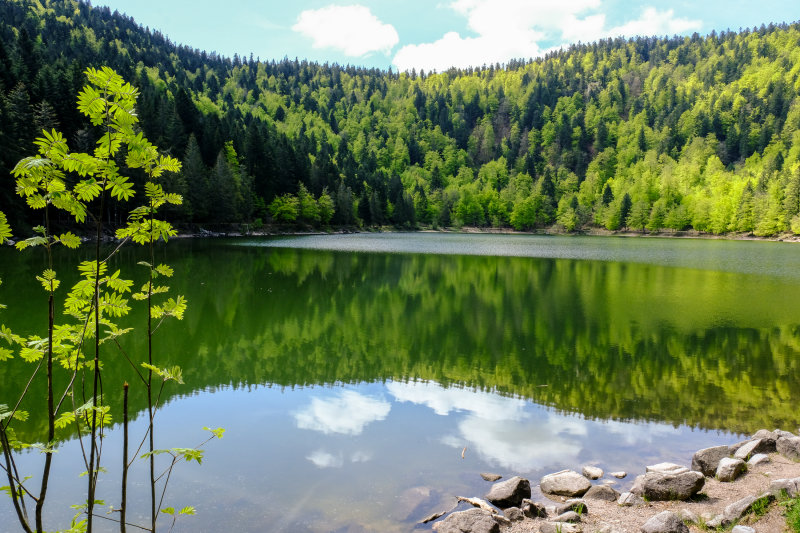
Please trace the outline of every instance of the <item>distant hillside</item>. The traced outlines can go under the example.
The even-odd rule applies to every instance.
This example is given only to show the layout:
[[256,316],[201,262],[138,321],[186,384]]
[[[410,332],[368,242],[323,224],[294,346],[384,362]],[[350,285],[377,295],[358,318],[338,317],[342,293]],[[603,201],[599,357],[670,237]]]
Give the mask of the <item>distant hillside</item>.
[[[158,32],[141,27],[130,17],[74,0],[0,0],[0,174],[6,176],[17,160],[33,151],[32,141],[42,127],[62,129],[74,150],[90,148],[96,134],[75,110],[75,96],[84,83],[83,68],[108,64],[141,90],[139,109],[142,127],[149,140],[183,160],[184,168],[171,187],[186,196],[185,206],[171,214],[177,221],[205,223],[296,220],[308,224],[476,225],[526,229],[557,224],[570,231],[587,226],[637,230],[692,229],[714,233],[743,232],[766,236],[800,229],[800,25],[795,23],[699,37],[616,39],[575,46],[529,63],[518,62],[440,73],[397,73],[291,60],[260,62],[251,58],[226,58],[174,44]],[[14,195],[13,178],[0,179],[0,208],[18,225],[35,221]],[[110,205],[109,217],[126,211]]]

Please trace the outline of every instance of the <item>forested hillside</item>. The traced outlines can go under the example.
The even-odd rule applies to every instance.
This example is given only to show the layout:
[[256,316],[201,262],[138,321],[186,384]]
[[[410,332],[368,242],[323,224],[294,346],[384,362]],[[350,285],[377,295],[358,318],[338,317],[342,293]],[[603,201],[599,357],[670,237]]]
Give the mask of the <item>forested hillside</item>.
[[[75,96],[84,84],[83,68],[109,65],[140,89],[139,113],[145,136],[183,161],[183,170],[170,186],[187,200],[172,216],[179,222],[209,223],[267,221],[319,224],[489,226],[529,229],[556,224],[569,231],[588,226],[649,231],[694,229],[711,233],[743,232],[766,236],[788,231],[800,233],[800,24],[782,25],[693,37],[618,39],[578,45],[540,59],[437,73],[398,73],[292,60],[260,61],[251,56],[227,58],[182,46],[120,14],[73,0],[1,0],[0,17],[0,177],[0,207],[17,226],[34,222],[15,196],[10,170],[18,160],[34,151],[32,141],[42,128],[63,130],[73,150],[88,150],[97,135],[76,110]],[[107,215],[112,223],[129,209],[111,203]]]

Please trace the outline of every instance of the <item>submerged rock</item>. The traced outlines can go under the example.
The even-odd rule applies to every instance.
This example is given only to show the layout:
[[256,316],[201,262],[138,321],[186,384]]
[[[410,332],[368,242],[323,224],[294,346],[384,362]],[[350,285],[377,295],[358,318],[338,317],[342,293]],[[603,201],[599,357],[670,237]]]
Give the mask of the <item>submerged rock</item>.
[[531,488],[528,480],[518,476],[514,476],[506,481],[495,483],[485,497],[489,502],[502,509],[513,507],[519,507],[524,499],[531,497]]
[[544,476],[540,481],[540,487],[543,493],[565,496],[582,496],[591,486],[590,481],[585,477],[572,470],[564,470],[562,471]]
[[616,478],[621,479],[625,478],[627,476],[627,472],[621,471],[617,471],[619,472],[611,472],[610,475]]
[[708,477],[713,477],[716,473],[717,468],[720,460],[730,455],[730,448],[727,446],[717,446],[699,450],[693,455],[691,469],[702,473]]

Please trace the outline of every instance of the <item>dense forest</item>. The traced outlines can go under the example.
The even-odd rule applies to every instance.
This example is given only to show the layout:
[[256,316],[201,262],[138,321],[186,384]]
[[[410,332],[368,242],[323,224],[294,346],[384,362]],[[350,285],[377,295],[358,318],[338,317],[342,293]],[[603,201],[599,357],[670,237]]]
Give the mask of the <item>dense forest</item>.
[[[691,230],[714,233],[741,232],[764,236],[800,231],[800,24],[784,24],[692,37],[616,39],[576,45],[533,60],[437,73],[385,71],[286,59],[265,61],[235,55],[229,58],[173,43],[158,31],[142,27],[130,17],[77,0],[1,0],[0,9],[0,163],[0,208],[18,229],[36,222],[16,197],[10,171],[18,160],[34,151],[33,139],[45,128],[63,131],[73,150],[87,151],[97,134],[76,109],[75,97],[85,82],[84,68],[109,65],[140,90],[138,110],[145,136],[183,162],[183,170],[167,186],[185,197],[184,205],[174,208],[171,217],[182,223],[297,223],[305,225],[492,226],[525,230],[554,225],[569,232],[592,226],[640,231]],[[128,208],[110,201],[107,216],[116,225]]]

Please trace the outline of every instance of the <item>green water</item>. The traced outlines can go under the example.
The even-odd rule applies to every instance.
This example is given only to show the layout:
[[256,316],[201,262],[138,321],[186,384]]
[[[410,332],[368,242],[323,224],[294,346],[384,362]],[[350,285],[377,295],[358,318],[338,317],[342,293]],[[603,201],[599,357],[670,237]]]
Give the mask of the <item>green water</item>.
[[[163,363],[181,365],[186,385],[167,388],[162,437],[196,440],[192,429],[205,425],[228,427],[228,437],[214,444],[204,465],[176,475],[175,490],[196,495],[191,503],[210,511],[200,522],[185,524],[183,531],[214,531],[214,519],[244,531],[407,531],[421,516],[459,491],[477,496],[486,487],[474,479],[482,468],[538,476],[553,468],[575,468],[588,461],[633,470],[662,457],[687,462],[693,449],[738,438],[730,433],[748,433],[764,427],[796,430],[800,421],[796,408],[800,395],[800,247],[785,243],[478,235],[392,234],[171,242],[158,256],[177,270],[171,287],[190,301],[185,320],[160,329],[155,347]],[[0,301],[8,306],[0,318],[19,333],[31,333],[46,321],[43,296],[31,274],[43,268],[41,255],[0,250]],[[31,368],[14,360],[0,365],[1,403],[11,403]],[[118,355],[108,352],[104,382],[107,391],[117,390],[134,376]],[[115,266],[136,275],[137,251],[123,252]],[[55,501],[69,503],[70,469],[64,469]],[[143,345],[133,335],[122,344],[131,357],[141,356]],[[45,422],[35,417],[19,431],[40,435]],[[131,326],[142,325],[141,309],[130,316]],[[61,457],[76,446],[67,434]],[[1,502],[0,519],[10,516],[10,504]],[[109,402],[118,411],[120,395],[109,393]],[[131,399],[138,412],[144,407],[142,396]],[[42,397],[42,384],[34,386],[34,397]],[[466,444],[469,457],[459,459]],[[69,257],[57,266],[66,270]]]

